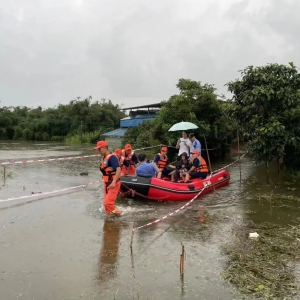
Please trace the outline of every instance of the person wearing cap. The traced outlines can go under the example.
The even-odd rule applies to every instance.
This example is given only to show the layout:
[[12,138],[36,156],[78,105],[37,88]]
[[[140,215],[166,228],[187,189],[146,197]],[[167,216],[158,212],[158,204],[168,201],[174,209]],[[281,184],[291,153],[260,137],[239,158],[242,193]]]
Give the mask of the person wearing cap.
[[173,170],[176,169],[174,165],[173,167],[169,162],[167,155],[168,148],[166,146],[162,146],[161,149],[160,153],[157,154],[154,158],[153,163],[158,167],[159,171],[157,175],[157,178],[161,178],[163,174],[163,176],[168,176],[172,171],[172,170],[168,170],[167,167],[172,168]]
[[[196,138],[194,133],[190,133],[189,135],[190,143],[191,141],[190,148],[190,153],[191,154],[192,151],[197,150],[201,155],[201,144],[199,140],[197,139]],[[192,159],[192,155],[190,155],[190,157],[190,159]]]
[[122,150],[120,149],[115,149],[115,151],[114,152],[119,159],[119,161],[121,169],[121,176],[124,176],[127,172],[127,171],[130,166],[129,161],[127,160],[125,160],[125,158],[122,154]]
[[203,179],[207,177],[208,171],[207,163],[206,162],[201,155],[198,150],[192,150],[194,151],[190,152],[191,156],[191,168],[185,174],[185,182],[189,181],[190,178],[199,178]]
[[137,166],[139,162],[137,157],[135,153],[132,149],[132,147],[130,144],[126,144],[123,150],[122,151],[122,156],[124,156],[125,160],[128,161],[129,165],[129,167],[127,167],[126,174],[133,175],[137,174],[136,173],[136,166]]
[[121,169],[118,157],[114,154],[109,152],[108,147],[108,143],[105,141],[98,141],[96,147],[92,148],[95,150],[98,150],[102,158],[100,162],[100,170],[103,174],[104,190],[104,199],[103,206],[104,204],[106,214],[110,214],[121,215],[122,211],[116,209],[115,202],[119,192],[121,184],[120,179]]

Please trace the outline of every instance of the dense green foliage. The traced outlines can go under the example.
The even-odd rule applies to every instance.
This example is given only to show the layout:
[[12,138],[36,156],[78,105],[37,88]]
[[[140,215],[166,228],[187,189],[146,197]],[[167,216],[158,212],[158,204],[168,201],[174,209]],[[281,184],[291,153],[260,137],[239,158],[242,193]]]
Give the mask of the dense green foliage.
[[[123,140],[123,144],[130,143],[137,148],[162,144],[175,146],[181,132],[168,132],[169,128],[174,124],[181,121],[189,121],[198,125],[199,129],[193,131],[205,149],[204,135],[210,148],[217,149],[209,153],[213,156],[224,155],[235,137],[237,129],[247,142],[248,151],[257,162],[268,162],[276,158],[279,166],[283,162],[295,162],[295,158],[300,152],[300,75],[296,67],[291,63],[288,65],[270,64],[260,67],[251,66],[241,71],[241,79],[229,82],[228,89],[233,95],[232,100],[219,99],[214,86],[187,79],[180,79],[177,85],[179,93],[162,102],[163,105],[156,118],[145,122],[138,126],[128,129]],[[103,99],[92,103],[91,97],[82,100],[79,98],[66,105],[59,104],[57,108],[49,108],[44,110],[40,107],[36,108],[20,107],[0,107],[0,139],[13,139],[53,141],[65,140],[69,142],[94,142],[100,139],[103,133],[119,127],[120,118],[126,117],[118,105],[113,105],[111,101]]]
[[20,107],[4,107],[0,108],[0,138],[5,139],[16,139],[42,141],[58,141],[66,139],[72,141],[82,137],[84,142],[94,142],[100,138],[102,133],[112,130],[118,127],[120,118],[125,116],[118,105],[113,105],[111,101],[103,99],[99,101],[92,102],[91,97],[81,100],[80,98],[71,101],[66,105],[59,104],[56,108],[49,108],[44,110],[40,107],[36,108]]
[[193,131],[205,149],[203,137],[205,134],[208,144],[208,148],[217,148],[215,154],[224,152],[225,148],[230,145],[233,138],[233,123],[228,114],[228,105],[225,101],[219,100],[214,87],[207,84],[203,85],[199,82],[186,79],[180,79],[177,85],[180,94],[171,96],[169,100],[163,102],[163,106],[155,119],[149,122],[146,122],[137,127],[128,129],[124,137],[124,143],[131,142],[136,147],[148,146],[161,143],[175,146],[178,139],[181,135],[181,132],[167,132],[174,123],[184,121],[192,122],[199,126],[199,129]]
[[287,65],[270,64],[262,67],[255,67],[251,66],[241,71],[242,79],[228,83],[228,90],[234,94],[232,101],[232,117],[236,122],[242,133],[248,142],[248,149],[256,161],[267,163],[275,158],[279,165],[283,162],[291,159],[299,153],[300,146],[300,75],[297,68],[291,63]]

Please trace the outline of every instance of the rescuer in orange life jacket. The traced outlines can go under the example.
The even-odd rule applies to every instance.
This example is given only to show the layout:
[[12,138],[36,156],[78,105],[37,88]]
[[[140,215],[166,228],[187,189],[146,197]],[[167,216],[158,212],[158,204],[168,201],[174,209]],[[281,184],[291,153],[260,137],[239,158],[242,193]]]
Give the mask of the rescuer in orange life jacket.
[[130,166],[130,164],[128,160],[125,160],[125,158],[126,157],[122,156],[122,150],[120,149],[116,149],[114,152],[119,159],[119,161],[121,169],[121,176],[125,176],[123,175],[127,174],[127,171]]
[[105,141],[98,141],[97,146],[92,149],[98,150],[102,158],[100,162],[100,170],[103,174],[104,188],[104,200],[103,204],[105,208],[106,214],[110,214],[121,215],[122,211],[116,209],[115,202],[119,192],[121,183],[120,180],[121,170],[118,158],[115,154],[110,153],[108,149],[108,143]]
[[126,144],[123,150],[122,151],[122,156],[124,156],[125,160],[129,162],[130,166],[127,169],[127,170],[126,174],[135,175],[136,173],[135,169],[139,162],[137,157],[133,150],[132,151],[132,147],[130,144]]
[[200,178],[204,179],[207,177],[208,171],[207,163],[206,162],[202,157],[198,150],[194,150],[190,152],[191,156],[191,165],[192,165],[188,172],[186,172],[184,173],[185,177],[185,180],[183,181],[187,182],[190,178]]
[[[168,149],[166,146],[162,146],[161,149],[160,153],[157,154],[154,158],[153,163],[158,167],[159,171],[157,175],[157,178],[161,178],[163,174],[163,176],[168,176],[175,168],[176,170],[176,167],[170,164],[168,159],[167,154]],[[165,168],[168,167],[173,169],[173,170],[169,170]]]

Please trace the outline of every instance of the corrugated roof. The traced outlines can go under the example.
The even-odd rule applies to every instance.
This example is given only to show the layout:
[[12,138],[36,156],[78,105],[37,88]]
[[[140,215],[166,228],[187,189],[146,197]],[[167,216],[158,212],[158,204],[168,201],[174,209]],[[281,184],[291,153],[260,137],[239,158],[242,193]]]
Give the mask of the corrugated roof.
[[128,128],[121,128],[114,130],[103,134],[103,136],[112,137],[123,137],[127,129]]
[[145,108],[159,108],[163,105],[160,101],[160,103],[151,104],[147,105],[137,106],[135,107],[121,108],[121,110],[128,110],[132,109]]

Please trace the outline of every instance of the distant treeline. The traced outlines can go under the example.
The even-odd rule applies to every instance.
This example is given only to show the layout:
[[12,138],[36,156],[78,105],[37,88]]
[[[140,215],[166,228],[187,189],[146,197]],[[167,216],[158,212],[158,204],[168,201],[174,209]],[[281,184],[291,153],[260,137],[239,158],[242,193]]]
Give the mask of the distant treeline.
[[79,136],[83,138],[83,142],[94,142],[101,137],[102,133],[118,128],[120,119],[126,116],[118,105],[114,105],[110,100],[103,99],[99,101],[92,102],[92,97],[84,99],[77,98],[66,105],[59,104],[57,107],[53,108],[42,109],[41,107],[31,108],[25,106],[21,107],[0,107],[0,138],[9,140],[56,141],[62,141],[66,139],[71,139]]
[[[211,156],[223,156],[238,134],[241,140],[246,142],[248,153],[257,162],[263,162],[267,165],[274,160],[278,162],[278,171],[284,163],[295,166],[300,153],[300,74],[297,67],[292,62],[287,65],[271,64],[259,67],[250,66],[241,71],[241,78],[227,83],[228,91],[232,93],[232,99],[228,100],[218,95],[213,85],[187,79],[179,79],[177,86],[179,93],[162,102],[163,106],[155,119],[143,123],[139,126],[128,129],[123,139],[123,144],[131,143],[135,149],[160,144],[175,145],[181,133],[177,132],[173,133],[167,131],[172,125],[183,120],[192,122],[198,125],[199,129],[194,132],[204,148],[206,139]],[[102,133],[118,128],[120,119],[126,116],[120,107],[105,99],[94,102],[91,97],[82,100],[79,98],[70,102],[69,104],[47,109],[22,107],[0,107],[0,138],[5,139],[44,141],[51,141],[94,142],[102,138]]]

